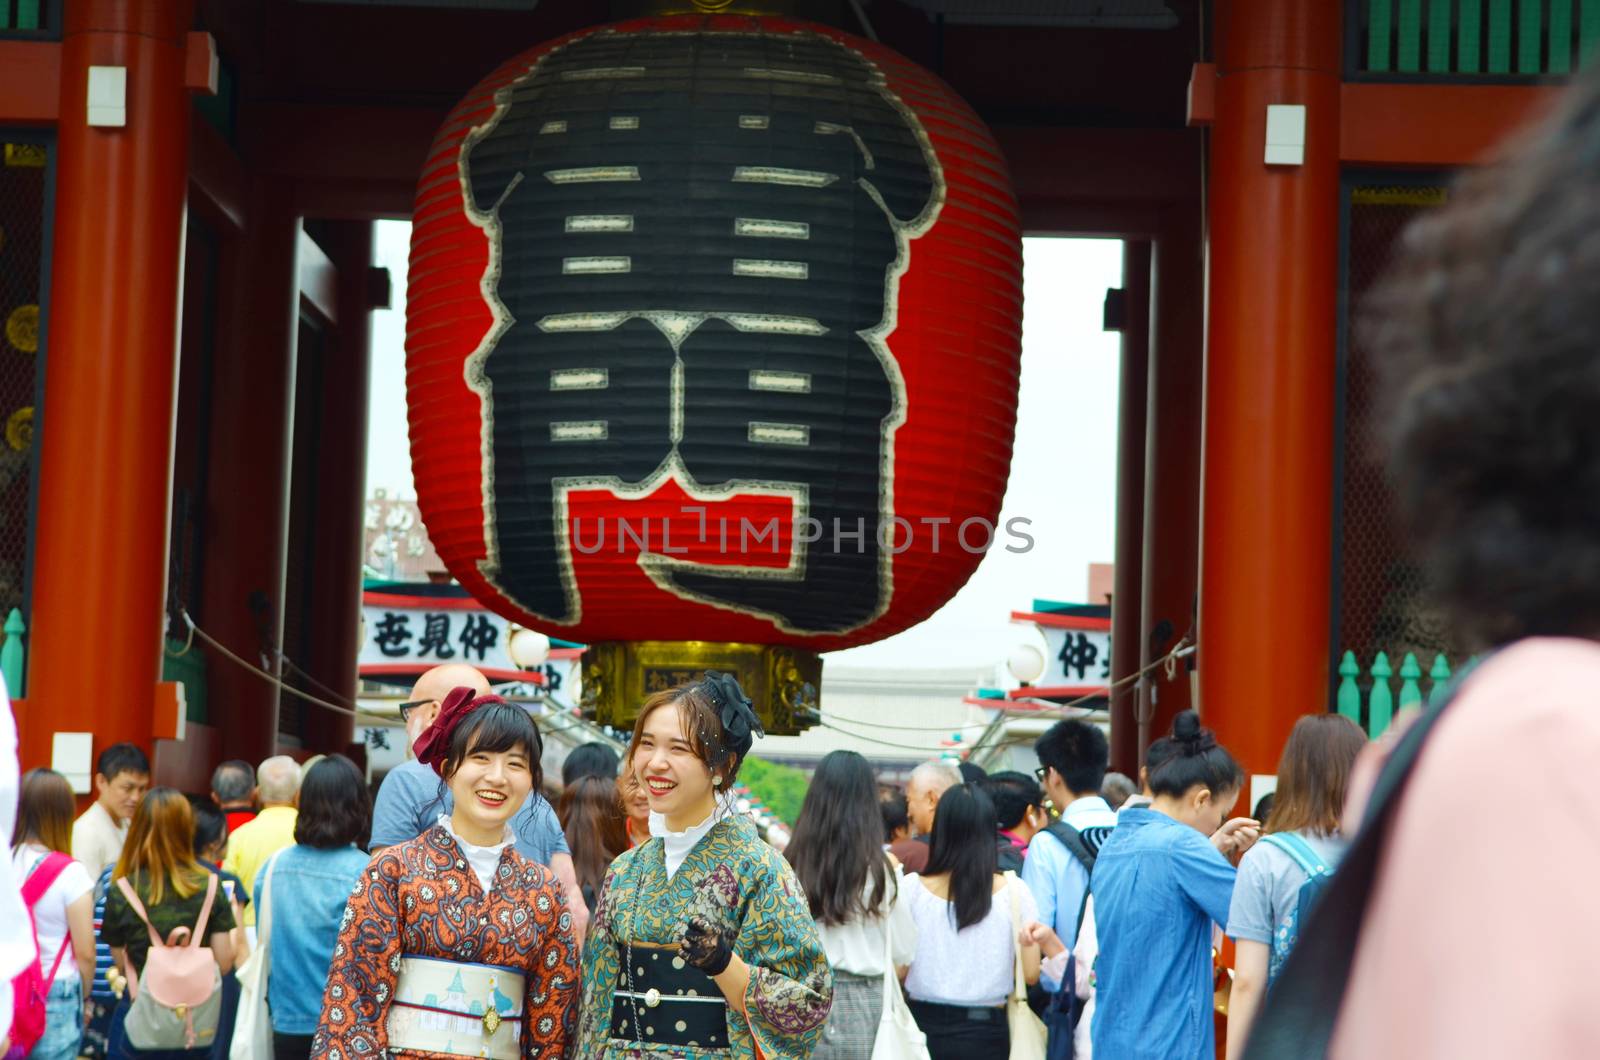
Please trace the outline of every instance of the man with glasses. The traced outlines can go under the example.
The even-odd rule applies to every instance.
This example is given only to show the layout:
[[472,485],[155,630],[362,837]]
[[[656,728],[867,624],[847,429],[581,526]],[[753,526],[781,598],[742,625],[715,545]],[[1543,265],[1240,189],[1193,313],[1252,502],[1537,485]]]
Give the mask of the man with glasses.
[[[1059,818],[1031,839],[1021,876],[1038,901],[1039,921],[1052,927],[1069,950],[1075,943],[1089,887],[1091,869],[1100,844],[1116,825],[1116,816],[1099,792],[1109,765],[1109,743],[1102,728],[1081,720],[1071,718],[1057,723],[1036,740],[1035,750],[1040,766],[1034,772]],[[1048,991],[1057,991],[1061,985],[1045,975],[1041,980]]]
[[[411,840],[436,823],[440,815],[452,812],[452,797],[433,769],[412,757],[411,748],[438,716],[443,700],[457,687],[469,687],[478,695],[490,693],[490,686],[483,674],[468,664],[456,663],[435,667],[421,675],[400,710],[406,729],[408,759],[387,774],[375,800],[370,845],[372,852]],[[531,860],[549,866],[561,881],[572,913],[574,934],[581,944],[590,914],[578,886],[572,858],[555,811],[541,792],[534,790],[512,821],[516,848]]]

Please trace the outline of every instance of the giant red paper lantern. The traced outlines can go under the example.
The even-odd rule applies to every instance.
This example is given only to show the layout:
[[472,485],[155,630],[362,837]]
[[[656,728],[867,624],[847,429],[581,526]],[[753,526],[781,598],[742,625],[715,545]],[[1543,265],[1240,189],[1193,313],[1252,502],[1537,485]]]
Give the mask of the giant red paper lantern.
[[483,80],[452,110],[434,142],[417,192],[408,295],[408,385],[413,463],[420,505],[433,543],[453,573],[478,599],[516,621],[583,642],[694,640],[833,649],[880,639],[924,619],[955,593],[979,563],[1005,489],[1015,419],[1021,313],[1019,221],[1004,162],[986,126],[939,79],[890,50],[830,28],[776,17],[660,17],[585,30],[525,51]]

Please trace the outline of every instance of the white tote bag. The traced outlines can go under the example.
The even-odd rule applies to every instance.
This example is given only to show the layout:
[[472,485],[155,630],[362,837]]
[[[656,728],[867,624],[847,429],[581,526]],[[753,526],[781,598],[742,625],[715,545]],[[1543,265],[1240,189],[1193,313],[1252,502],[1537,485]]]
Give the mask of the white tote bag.
[[270,975],[270,939],[272,916],[271,896],[273,871],[281,851],[269,860],[258,900],[258,944],[236,971],[240,994],[229,1055],[230,1060],[268,1060],[273,1054],[273,1034],[267,1002],[267,988]]
[[904,1000],[893,961],[892,944],[892,915],[884,917],[885,934],[883,990],[883,1006],[870,1060],[930,1060],[925,1034],[921,1031]]
[[1009,1060],[1045,1060],[1047,1044],[1047,1028],[1029,1006],[1022,960],[1020,938],[1022,928],[1017,890],[1020,883],[1014,873],[1008,871],[1005,875],[1010,907],[1014,956],[1014,980],[1012,993],[1006,1005],[1010,1035]]

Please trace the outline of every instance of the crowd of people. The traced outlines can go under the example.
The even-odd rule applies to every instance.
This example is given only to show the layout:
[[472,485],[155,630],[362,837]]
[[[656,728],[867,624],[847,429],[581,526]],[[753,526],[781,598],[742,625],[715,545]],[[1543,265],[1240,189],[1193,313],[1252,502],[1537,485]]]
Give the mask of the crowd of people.
[[[456,664],[425,673],[403,708],[415,755],[371,795],[361,770],[343,756],[223,763],[203,796],[150,785],[149,761],[132,745],[108,747],[97,760],[94,803],[76,820],[68,781],[42,768],[21,778],[12,864],[36,930],[49,1027],[27,1054],[44,1060],[251,1057],[234,1027],[255,1027],[241,1006],[263,1005],[273,1060],[391,1055],[601,1056],[659,1047],[679,1056],[869,1058],[885,1033],[932,1060],[1007,1053],[1019,1032],[1065,1042],[1064,1056],[1210,1056],[1214,925],[1223,925],[1240,947],[1227,1055],[1240,1056],[1252,1016],[1292,944],[1303,894],[1339,861],[1339,809],[1362,734],[1338,715],[1307,716],[1290,738],[1264,843],[1255,819],[1229,818],[1243,775],[1191,712],[1150,748],[1138,784],[1109,772],[1105,731],[1086,720],[1061,720],[1036,741],[1037,771],[987,773],[967,763],[923,762],[901,788],[882,782],[866,757],[838,750],[819,761],[784,852],[765,842],[730,794],[761,725],[737,681],[719,673],[647,699],[625,752],[590,743],[567,755],[554,806],[544,793],[542,736],[528,711],[493,695],[478,672]],[[259,948],[260,987],[242,986],[237,972]]]

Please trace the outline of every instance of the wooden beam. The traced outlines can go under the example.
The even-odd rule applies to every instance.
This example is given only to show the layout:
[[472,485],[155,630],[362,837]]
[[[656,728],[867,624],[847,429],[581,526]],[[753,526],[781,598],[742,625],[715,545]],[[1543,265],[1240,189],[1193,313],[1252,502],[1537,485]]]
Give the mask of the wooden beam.
[[60,89],[61,46],[59,42],[0,40],[0,124],[20,125],[53,124],[59,117]]
[[1544,86],[1433,84],[1344,83],[1341,88],[1340,161],[1351,165],[1453,167],[1483,162],[1513,134],[1542,112],[1561,90]]
[[242,231],[245,225],[245,204],[248,175],[242,161],[211,124],[196,111],[191,116],[190,186],[192,198],[212,219]]
[[299,234],[298,253],[298,265],[300,292],[302,299],[329,324],[338,324],[338,276],[335,264],[316,242],[302,229]]
[[447,111],[429,107],[342,106],[289,103],[270,103],[242,106],[239,126],[246,142],[241,147],[245,156],[258,161],[264,173],[313,181],[403,181],[414,187],[431,142]]

